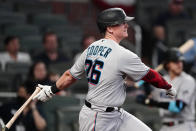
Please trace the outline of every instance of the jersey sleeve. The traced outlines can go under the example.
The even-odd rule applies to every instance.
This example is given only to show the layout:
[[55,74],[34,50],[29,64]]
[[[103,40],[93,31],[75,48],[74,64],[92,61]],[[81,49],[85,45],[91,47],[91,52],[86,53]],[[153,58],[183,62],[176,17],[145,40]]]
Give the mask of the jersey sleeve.
[[86,54],[87,50],[85,50],[76,61],[72,67],[71,66],[70,72],[73,77],[77,79],[81,79],[85,71],[85,64]]
[[181,100],[187,104],[189,104],[191,100],[191,98],[192,100],[195,94],[195,85],[196,87],[195,82],[195,80],[193,79],[186,79],[186,81],[182,83],[180,89],[178,91],[177,99],[180,100]]
[[143,78],[148,72],[150,68],[145,65],[137,55],[127,50],[125,50],[120,57],[119,61],[119,65],[120,71],[124,73],[134,80],[135,81],[137,81]]

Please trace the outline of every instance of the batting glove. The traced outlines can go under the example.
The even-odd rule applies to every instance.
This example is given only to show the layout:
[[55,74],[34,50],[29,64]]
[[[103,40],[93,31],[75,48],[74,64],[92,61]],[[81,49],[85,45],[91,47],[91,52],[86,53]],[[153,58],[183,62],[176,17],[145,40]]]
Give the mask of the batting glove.
[[172,87],[166,91],[166,95],[167,95],[173,98],[174,97],[176,96],[176,89],[175,89]]
[[37,95],[33,97],[33,101],[34,100],[36,99],[44,102],[50,99],[50,97],[51,99],[53,95],[54,95],[51,90],[51,86],[38,84],[38,86],[41,90]]

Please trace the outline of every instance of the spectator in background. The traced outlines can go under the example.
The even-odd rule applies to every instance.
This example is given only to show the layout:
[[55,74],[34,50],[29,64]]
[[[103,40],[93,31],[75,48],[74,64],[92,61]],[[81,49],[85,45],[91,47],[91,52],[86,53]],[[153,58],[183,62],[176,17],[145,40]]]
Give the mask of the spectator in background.
[[29,71],[29,72],[26,83],[28,85],[34,84],[31,86],[35,86],[34,87],[38,84],[50,84],[54,83],[49,79],[49,76],[47,68],[44,62],[40,61],[38,61],[34,63],[31,67]]
[[165,43],[165,32],[164,28],[160,27],[162,26],[156,26],[158,27],[154,28],[153,33],[154,31],[153,42],[154,46],[153,49],[154,47],[152,54],[152,64],[153,68],[156,68],[163,60],[165,55],[165,51],[166,52],[168,48]]
[[160,26],[165,27],[166,23],[170,20],[188,19],[190,19],[191,18],[189,14],[185,12],[187,11],[184,10],[184,0],[169,0],[169,8],[168,10],[164,12],[159,15],[158,16],[155,22],[155,29],[157,25]]
[[[41,105],[41,102],[33,101],[24,109],[24,111],[23,112],[15,122],[9,130],[10,131],[43,131],[47,125],[45,120],[44,117]],[[33,87],[27,87],[23,85],[19,87],[17,93],[17,99],[15,99],[9,102],[10,103],[3,104],[0,108],[0,116],[6,124],[9,120],[10,120],[13,115],[22,105],[29,97],[33,92],[35,88]]]
[[9,36],[4,40],[5,48],[5,52],[0,53],[0,61],[2,65],[3,70],[5,69],[6,63],[11,62],[18,62],[31,63],[31,59],[29,54],[27,53],[22,52],[18,51],[20,50],[20,47],[19,38],[15,36]]
[[[59,75],[54,73],[49,73],[47,68],[44,62],[40,61],[38,61],[34,63],[31,67],[29,71],[29,73],[27,77],[27,79],[25,83],[26,86],[29,87],[35,87],[39,84],[54,84],[57,80],[59,77]],[[59,95],[66,95],[66,93],[63,89],[62,91],[57,94]]]
[[164,54],[167,49],[166,42],[165,43],[166,36],[165,32],[166,28],[165,27],[168,21],[173,20],[177,20],[188,19],[192,18],[185,12],[183,2],[184,4],[184,0],[169,0],[168,10],[162,13],[157,17],[155,23],[154,21],[153,31],[154,37],[153,41],[154,45],[154,50],[152,56],[152,63],[153,67],[155,67],[163,61],[164,57],[165,54]]
[[42,61],[46,64],[48,64],[46,65],[56,63],[68,61],[68,58],[63,53],[59,51],[58,46],[59,46],[58,43],[57,37],[55,33],[51,32],[47,32],[44,36],[43,39],[44,51],[39,54],[36,56],[35,57],[35,61]]
[[96,41],[96,40],[95,36],[91,35],[85,35],[82,40],[81,42],[82,50],[82,51],[76,54],[74,58],[74,61],[76,61],[84,50],[91,44]]

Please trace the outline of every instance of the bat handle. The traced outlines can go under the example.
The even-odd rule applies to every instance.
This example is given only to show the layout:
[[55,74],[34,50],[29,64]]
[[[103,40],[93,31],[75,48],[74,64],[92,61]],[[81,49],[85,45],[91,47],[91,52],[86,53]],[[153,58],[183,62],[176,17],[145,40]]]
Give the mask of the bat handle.
[[30,103],[34,96],[38,94],[41,89],[38,87],[36,87],[36,89],[33,93],[28,99],[17,111],[8,123],[7,123],[5,128],[10,129],[10,128],[15,121],[22,112],[26,106]]

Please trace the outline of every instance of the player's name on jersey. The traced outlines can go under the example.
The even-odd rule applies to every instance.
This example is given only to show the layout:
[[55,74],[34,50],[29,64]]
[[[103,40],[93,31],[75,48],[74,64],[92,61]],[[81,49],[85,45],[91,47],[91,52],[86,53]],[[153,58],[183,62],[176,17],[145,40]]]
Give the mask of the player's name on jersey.
[[108,47],[104,46],[92,46],[88,47],[87,57],[88,56],[95,56],[99,55],[104,57],[107,58],[107,57],[112,51],[112,49]]

